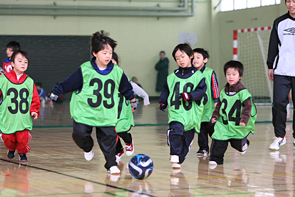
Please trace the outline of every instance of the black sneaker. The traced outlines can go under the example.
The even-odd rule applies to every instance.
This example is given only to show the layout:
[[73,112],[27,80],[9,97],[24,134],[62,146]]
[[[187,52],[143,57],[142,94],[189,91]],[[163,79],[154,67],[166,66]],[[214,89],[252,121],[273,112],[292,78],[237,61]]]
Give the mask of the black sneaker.
[[209,153],[207,150],[199,150],[197,153],[197,157],[203,157],[201,156],[207,157]]
[[27,161],[28,160],[26,154],[22,153],[19,153],[19,161]]
[[15,151],[12,151],[8,150],[7,155],[7,156],[9,159],[13,159],[15,155]]

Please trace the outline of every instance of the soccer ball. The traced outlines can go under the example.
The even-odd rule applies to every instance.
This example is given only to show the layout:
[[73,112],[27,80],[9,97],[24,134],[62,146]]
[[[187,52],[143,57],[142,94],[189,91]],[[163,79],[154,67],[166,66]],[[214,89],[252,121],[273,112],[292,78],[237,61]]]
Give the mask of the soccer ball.
[[131,174],[134,178],[140,179],[144,179],[150,176],[153,170],[153,162],[150,158],[150,157],[144,154],[138,154],[134,156],[131,159],[128,164],[129,170]]

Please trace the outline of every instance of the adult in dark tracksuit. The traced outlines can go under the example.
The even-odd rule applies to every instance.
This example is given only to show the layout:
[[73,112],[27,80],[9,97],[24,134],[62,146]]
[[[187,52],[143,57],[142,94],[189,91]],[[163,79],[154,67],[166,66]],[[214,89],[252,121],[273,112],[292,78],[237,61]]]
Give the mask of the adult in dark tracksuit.
[[[269,69],[268,74],[269,79],[273,81],[273,105],[272,109],[273,121],[275,136],[274,142],[269,146],[269,149],[274,150],[279,150],[280,146],[286,144],[285,133],[287,113],[286,107],[289,102],[288,95],[292,88],[292,99],[295,104],[295,0],[286,0],[285,2],[289,12],[277,18],[274,22],[273,27],[270,38],[268,55],[267,64]],[[295,130],[295,125],[293,121],[293,130]],[[295,139],[295,134],[293,131],[293,136]],[[293,109],[293,118],[295,113]]]

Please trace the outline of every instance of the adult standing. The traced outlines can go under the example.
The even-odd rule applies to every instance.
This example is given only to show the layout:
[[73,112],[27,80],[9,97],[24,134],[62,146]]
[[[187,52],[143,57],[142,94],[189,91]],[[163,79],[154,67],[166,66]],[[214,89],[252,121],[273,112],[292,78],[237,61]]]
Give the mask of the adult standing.
[[168,75],[169,61],[167,57],[165,57],[165,52],[163,51],[161,51],[159,55],[160,55],[160,59],[155,66],[155,68],[158,72],[157,76],[156,91],[158,92],[162,92],[164,83],[165,83],[166,79]]
[[[267,64],[269,69],[268,74],[269,79],[273,81],[273,104],[272,108],[273,124],[274,128],[275,136],[274,142],[269,146],[269,149],[274,150],[279,150],[280,146],[284,145],[286,142],[285,133],[287,113],[286,107],[289,102],[288,95],[292,88],[292,96],[293,104],[295,104],[295,36],[295,0],[285,0],[285,4],[289,12],[275,19],[271,33],[269,45],[268,57]],[[295,125],[293,121],[293,131],[295,130]],[[293,109],[293,117],[295,117],[295,112]],[[293,137],[295,138],[295,132],[293,132]]]

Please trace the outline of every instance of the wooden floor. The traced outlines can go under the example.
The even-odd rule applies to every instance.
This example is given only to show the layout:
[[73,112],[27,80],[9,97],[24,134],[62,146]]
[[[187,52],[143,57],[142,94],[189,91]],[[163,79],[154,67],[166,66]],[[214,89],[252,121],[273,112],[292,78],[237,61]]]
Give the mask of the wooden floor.
[[[250,135],[249,139],[251,143],[246,154],[241,155],[229,146],[225,156],[225,163],[212,170],[208,165],[208,158],[196,158],[196,151],[198,150],[197,135],[187,158],[183,164],[180,172],[172,171],[169,159],[169,148],[166,143],[167,117],[167,112],[163,113],[158,108],[157,102],[153,102],[149,107],[145,108],[140,104],[134,115],[137,126],[131,129],[135,145],[135,154],[143,153],[149,155],[154,163],[154,170],[150,177],[144,180],[137,180],[132,177],[126,168],[127,164],[131,157],[124,156],[119,166],[122,171],[120,178],[108,176],[107,172],[104,166],[105,160],[96,142],[93,150],[95,154],[93,161],[87,162],[83,156],[83,151],[76,146],[71,137],[72,129],[72,120],[70,119],[68,103],[49,105],[41,108],[41,117],[34,124],[30,145],[32,149],[28,155],[29,163],[19,163],[17,157],[11,160],[7,159],[7,150],[2,142],[0,144],[0,190],[1,196],[53,196],[68,197],[117,196],[121,197],[128,196],[253,196],[257,197],[268,196],[295,196],[294,188],[295,174],[293,141],[290,122],[287,126],[287,144],[281,147],[279,152],[270,152],[268,147],[273,140],[273,128],[271,123],[256,123],[255,135]],[[260,116],[260,111],[269,111],[268,116],[272,113],[269,107],[258,107],[258,120],[264,118]]]

